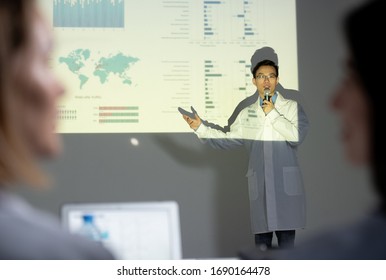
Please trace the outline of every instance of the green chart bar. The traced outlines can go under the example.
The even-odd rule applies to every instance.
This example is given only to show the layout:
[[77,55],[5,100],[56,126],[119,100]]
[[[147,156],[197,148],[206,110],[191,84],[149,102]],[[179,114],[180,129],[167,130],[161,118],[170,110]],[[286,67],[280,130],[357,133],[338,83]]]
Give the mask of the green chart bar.
[[98,107],[99,111],[98,115],[99,117],[99,123],[104,124],[110,124],[133,123],[139,123],[139,107],[137,106],[102,106]]

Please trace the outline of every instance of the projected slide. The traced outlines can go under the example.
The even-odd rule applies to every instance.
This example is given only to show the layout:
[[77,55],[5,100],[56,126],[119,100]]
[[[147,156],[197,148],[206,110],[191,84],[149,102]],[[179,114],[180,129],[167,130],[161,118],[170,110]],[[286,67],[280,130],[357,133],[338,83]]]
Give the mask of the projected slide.
[[203,118],[224,126],[238,103],[255,92],[250,71],[250,58],[256,50],[265,46],[273,48],[279,57],[280,81],[285,88],[298,89],[296,18],[295,0],[152,0],[40,0],[54,31],[56,44],[52,65],[68,91],[59,108],[59,133],[121,133],[186,132],[191,131],[176,108],[181,107],[188,109],[193,106]]

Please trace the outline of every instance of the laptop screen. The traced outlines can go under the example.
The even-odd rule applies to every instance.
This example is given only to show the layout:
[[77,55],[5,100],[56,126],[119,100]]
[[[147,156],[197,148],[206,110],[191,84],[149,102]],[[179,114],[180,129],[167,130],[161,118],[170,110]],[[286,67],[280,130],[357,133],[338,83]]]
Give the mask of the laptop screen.
[[164,202],[140,202],[118,203],[88,203],[64,204],[61,209],[61,218],[64,227],[72,233],[77,234],[86,235],[97,242],[100,242],[113,253],[116,259],[128,260],[132,259],[139,260],[161,260],[182,259],[181,235],[178,204],[173,201],[166,201]]

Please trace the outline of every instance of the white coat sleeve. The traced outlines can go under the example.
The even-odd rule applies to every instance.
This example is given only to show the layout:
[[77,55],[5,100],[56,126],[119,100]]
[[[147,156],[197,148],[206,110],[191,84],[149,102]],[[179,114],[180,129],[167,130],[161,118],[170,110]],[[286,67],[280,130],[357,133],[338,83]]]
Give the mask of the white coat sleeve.
[[285,115],[275,108],[266,116],[269,118],[274,129],[282,135],[285,139],[288,142],[292,145],[298,145],[302,143],[308,131],[309,123],[306,115],[304,111],[301,106],[297,102],[293,102],[287,110],[282,110],[286,112]]
[[208,144],[214,148],[219,149],[229,149],[236,148],[240,146],[244,143],[242,135],[242,128],[240,118],[236,118],[235,122],[231,126],[229,132],[225,132],[219,129],[216,129],[202,123],[201,124],[198,129],[194,132],[199,138],[202,143]]

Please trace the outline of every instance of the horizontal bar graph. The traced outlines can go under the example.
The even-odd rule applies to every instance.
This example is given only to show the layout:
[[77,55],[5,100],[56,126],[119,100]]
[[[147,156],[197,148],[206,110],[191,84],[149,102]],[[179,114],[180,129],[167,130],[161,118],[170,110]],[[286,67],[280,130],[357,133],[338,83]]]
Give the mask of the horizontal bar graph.
[[98,122],[101,124],[106,124],[135,123],[139,123],[139,107],[137,106],[100,106],[98,109]]

